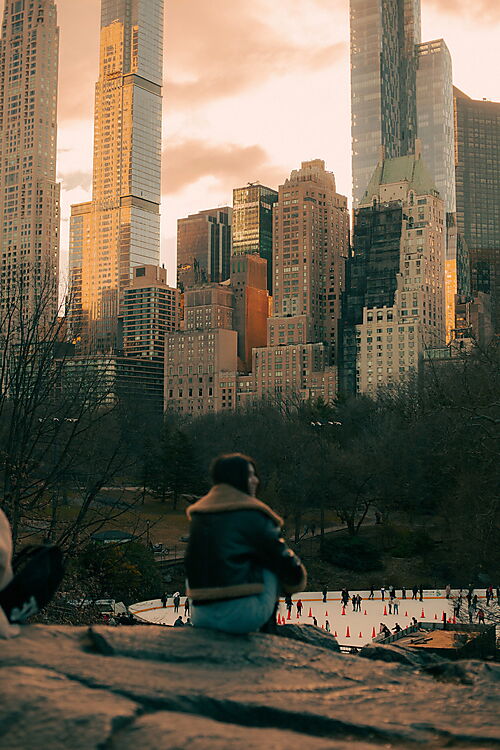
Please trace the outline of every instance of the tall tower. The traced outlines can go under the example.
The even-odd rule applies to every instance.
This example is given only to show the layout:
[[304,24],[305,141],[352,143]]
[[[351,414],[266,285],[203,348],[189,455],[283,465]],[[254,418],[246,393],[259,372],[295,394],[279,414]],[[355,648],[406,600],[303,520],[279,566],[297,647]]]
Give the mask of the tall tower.
[[267,287],[270,294],[272,294],[273,269],[272,262],[272,230],[273,224],[272,217],[273,205],[278,199],[277,191],[257,183],[250,183],[245,187],[233,189],[233,232],[232,251],[234,255],[256,254],[267,261]]
[[413,152],[417,128],[416,95],[417,46],[420,42],[420,0],[350,0],[351,58],[351,99],[353,198],[355,206],[359,203],[380,157],[380,147],[383,146],[386,159],[403,156]]
[[456,180],[457,186],[457,228],[464,236],[470,251],[472,291],[475,297],[479,293],[490,295],[492,310],[492,321],[497,335],[500,329],[500,102],[472,99],[459,90],[455,89]]
[[434,179],[435,186],[445,203],[446,213],[452,213],[456,210],[455,183],[455,157],[452,68],[451,56],[444,40],[440,39],[417,45],[417,133],[422,145],[422,156]]
[[340,315],[341,292],[344,284],[344,271],[349,242],[349,216],[346,197],[337,193],[334,175],[326,170],[324,160],[318,159],[302,163],[279,188],[279,196],[273,210],[273,315],[268,320],[267,346],[253,349],[252,369],[257,396],[261,397],[267,393],[294,393],[305,399],[321,397],[329,402],[334,398],[337,386],[337,356],[338,350],[337,331]]
[[124,289],[129,286],[135,265],[158,265],[160,249],[161,144],[161,127],[163,47],[163,0],[102,0],[99,77],[95,94],[93,186],[92,203],[72,206],[70,238],[70,274],[72,285],[71,294],[79,306],[70,309],[71,324],[76,331],[81,327],[82,336],[94,351],[108,351],[116,346],[118,316],[122,312]]
[[41,294],[48,318],[57,314],[58,300],[59,233],[59,205],[60,187],[56,180],[57,93],[59,33],[55,0],[18,0],[5,3],[0,47],[0,304],[4,310],[12,295],[21,296],[24,311],[30,314]]
[[[303,325],[293,326],[295,340],[326,343],[332,347],[332,360],[335,361],[337,325],[340,318],[341,293],[344,283],[344,265],[348,253],[349,233],[349,216],[346,197],[337,193],[334,174],[325,170],[325,161],[318,159],[311,161],[303,162],[300,169],[292,171],[291,175],[279,189],[279,198],[274,210],[273,252],[274,274],[273,317],[268,321],[270,337],[269,344],[276,346],[285,342],[289,326],[280,325],[284,319],[299,316]],[[302,335],[297,335],[300,328]]]

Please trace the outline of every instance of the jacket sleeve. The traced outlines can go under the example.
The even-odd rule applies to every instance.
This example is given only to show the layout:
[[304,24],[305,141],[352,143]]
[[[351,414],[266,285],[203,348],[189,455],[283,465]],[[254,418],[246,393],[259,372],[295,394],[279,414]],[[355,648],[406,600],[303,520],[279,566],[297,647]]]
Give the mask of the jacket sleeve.
[[296,593],[305,589],[307,581],[307,572],[300,559],[287,545],[282,536],[281,529],[269,518],[260,513],[255,513],[256,517],[251,529],[257,557],[263,566],[273,571],[278,577],[285,593]]

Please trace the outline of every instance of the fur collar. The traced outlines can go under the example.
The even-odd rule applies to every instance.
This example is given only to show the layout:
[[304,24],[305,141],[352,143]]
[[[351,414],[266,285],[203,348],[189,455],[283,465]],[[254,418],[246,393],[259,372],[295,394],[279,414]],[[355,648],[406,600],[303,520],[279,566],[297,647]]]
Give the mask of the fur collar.
[[273,520],[278,526],[282,527],[284,523],[283,519],[278,515],[272,511],[270,507],[263,502],[240,491],[228,484],[217,484],[212,487],[208,494],[187,508],[186,512],[190,521],[193,514],[223,512],[235,510],[257,510],[263,513]]

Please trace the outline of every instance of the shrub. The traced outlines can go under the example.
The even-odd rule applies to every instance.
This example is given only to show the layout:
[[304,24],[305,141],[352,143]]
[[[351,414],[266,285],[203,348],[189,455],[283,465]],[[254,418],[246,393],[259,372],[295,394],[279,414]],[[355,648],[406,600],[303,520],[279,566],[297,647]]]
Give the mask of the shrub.
[[433,548],[434,544],[425,530],[421,529],[412,530],[406,527],[391,526],[386,538],[386,548],[393,557],[408,558],[419,556],[424,556],[430,552]]
[[338,537],[331,539],[326,539],[323,544],[321,555],[322,560],[341,568],[361,572],[381,569],[383,565],[380,553],[370,542],[360,537]]

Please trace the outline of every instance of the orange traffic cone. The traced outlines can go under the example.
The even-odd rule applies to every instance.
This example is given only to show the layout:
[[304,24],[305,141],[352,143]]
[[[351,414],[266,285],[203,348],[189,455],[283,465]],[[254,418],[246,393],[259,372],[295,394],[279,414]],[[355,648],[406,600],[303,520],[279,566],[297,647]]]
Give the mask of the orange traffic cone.
[[375,628],[374,626],[372,629],[372,639],[376,637],[376,633]]
[[424,618],[425,616],[424,610],[422,607],[421,618]]
[[313,617],[312,610],[312,608],[310,608],[309,611],[309,615],[307,616],[312,617]]
[[291,618],[291,609],[288,609],[288,613],[287,618],[289,621]]
[[349,626],[347,626],[346,633],[346,638],[349,638],[350,636],[350,631]]
[[405,611],[405,617],[408,617],[408,613],[409,612]]
[[345,606],[342,607],[342,613],[340,614],[344,615],[346,614],[345,611]]
[[364,614],[366,617],[367,613],[366,608],[364,611]]
[[328,618],[329,614],[328,616],[328,611],[326,611],[325,614],[325,618]]
[[437,613],[435,613],[434,619],[437,620]]
[[362,635],[362,633],[360,630],[359,636],[360,640],[363,636]]
[[321,628],[324,629],[324,625],[322,623]]
[[336,630],[335,629],[334,636],[335,637],[336,637],[337,639],[338,635]]
[[387,616],[387,608],[388,607],[384,606],[384,613],[383,611],[384,616]]

